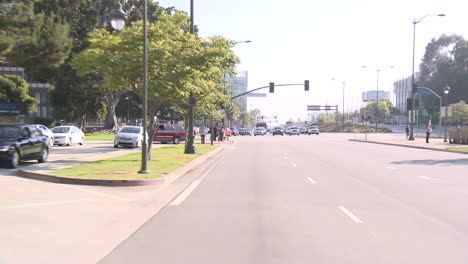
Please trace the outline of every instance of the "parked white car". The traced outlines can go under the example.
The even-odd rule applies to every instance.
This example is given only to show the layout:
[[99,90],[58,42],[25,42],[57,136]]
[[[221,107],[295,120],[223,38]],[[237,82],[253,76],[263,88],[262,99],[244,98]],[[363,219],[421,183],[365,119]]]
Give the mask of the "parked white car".
[[49,147],[52,147],[54,143],[54,133],[47,127],[41,124],[32,124],[34,125],[30,125],[39,129],[43,135],[47,136],[50,140],[49,141]]
[[54,145],[58,145],[60,146],[65,145],[69,146],[76,143],[83,145],[85,142],[85,136],[84,134],[78,127],[74,126],[57,126],[52,129],[52,131],[54,135]]
[[117,133],[115,136],[114,141],[114,148],[118,148],[119,146],[130,147],[138,147],[142,145],[143,141],[143,127],[139,126],[123,126]]

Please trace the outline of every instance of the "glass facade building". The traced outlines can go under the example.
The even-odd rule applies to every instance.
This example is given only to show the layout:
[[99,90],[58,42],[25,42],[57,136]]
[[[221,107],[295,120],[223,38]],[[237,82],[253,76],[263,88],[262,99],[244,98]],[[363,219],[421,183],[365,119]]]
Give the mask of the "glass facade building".
[[[234,77],[227,74],[226,74],[225,78],[227,83],[227,85],[231,87],[231,90],[232,96],[235,96],[242,93],[247,92],[248,86],[248,72],[246,71],[242,71],[237,73]],[[247,96],[242,96],[237,98],[233,99],[233,103],[238,106],[238,107],[241,112],[243,111],[247,111]]]

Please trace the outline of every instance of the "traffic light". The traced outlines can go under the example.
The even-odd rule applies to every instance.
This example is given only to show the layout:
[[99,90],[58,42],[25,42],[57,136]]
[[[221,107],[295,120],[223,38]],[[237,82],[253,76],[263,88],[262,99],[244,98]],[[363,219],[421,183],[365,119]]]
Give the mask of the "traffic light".
[[309,80],[305,80],[304,85],[304,89],[305,91],[309,91]]
[[274,82],[270,82],[269,85],[269,91],[270,93],[274,93]]

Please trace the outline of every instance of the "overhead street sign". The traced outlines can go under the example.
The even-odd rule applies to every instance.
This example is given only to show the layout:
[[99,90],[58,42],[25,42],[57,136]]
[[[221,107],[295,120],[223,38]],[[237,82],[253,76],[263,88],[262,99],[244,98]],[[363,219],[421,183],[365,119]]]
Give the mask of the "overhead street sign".
[[313,110],[319,111],[321,107],[320,105],[308,105],[307,108],[308,111],[315,111]]
[[425,89],[420,89],[418,88],[416,92],[418,94],[431,94],[433,93],[429,90]]
[[247,97],[266,97],[266,94],[264,93],[251,93],[247,94]]
[[308,105],[307,108],[308,111],[319,111],[323,110],[325,111],[338,110],[338,106],[336,105]]

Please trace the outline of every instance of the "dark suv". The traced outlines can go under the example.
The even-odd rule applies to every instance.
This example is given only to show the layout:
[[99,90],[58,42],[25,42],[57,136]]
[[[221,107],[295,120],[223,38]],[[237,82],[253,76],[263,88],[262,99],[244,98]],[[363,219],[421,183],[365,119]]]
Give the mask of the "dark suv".
[[0,160],[6,162],[9,168],[16,168],[21,160],[36,160],[40,163],[47,162],[49,153],[50,139],[42,133],[39,129],[32,125],[0,125]]
[[284,134],[283,129],[280,127],[275,127],[273,130],[272,134],[273,136],[275,135],[279,135],[283,136]]
[[185,141],[185,130],[183,126],[178,124],[160,124],[155,132],[154,138],[153,142],[160,142],[164,143],[171,142],[175,144],[179,144],[181,141]]

